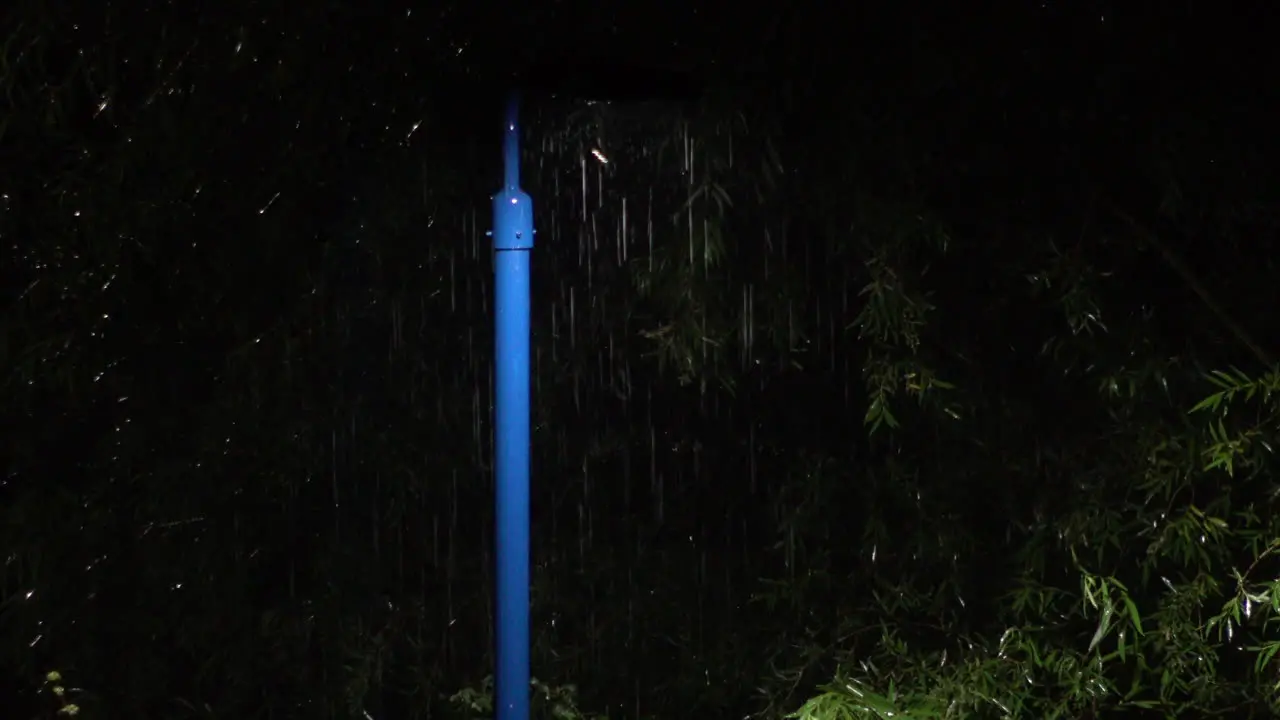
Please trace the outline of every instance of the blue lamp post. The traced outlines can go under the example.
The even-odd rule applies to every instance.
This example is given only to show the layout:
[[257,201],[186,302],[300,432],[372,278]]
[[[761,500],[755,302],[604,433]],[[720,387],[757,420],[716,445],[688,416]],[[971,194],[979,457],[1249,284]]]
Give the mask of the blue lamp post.
[[[496,720],[528,720],[530,712],[530,510],[530,256],[534,243],[532,199],[519,188],[519,96],[513,92],[506,107],[503,144],[504,184],[493,198],[493,238],[495,283],[495,372],[496,586],[497,623]],[[692,100],[697,91],[685,74],[655,69],[624,68],[592,58],[578,63],[576,72],[557,66],[544,67],[530,76],[554,80],[558,91],[610,100],[611,91],[624,93],[620,99],[661,98]]]
[[529,716],[530,676],[529,646],[530,528],[530,257],[534,239],[532,200],[519,186],[519,97],[513,92],[506,107],[503,148],[504,186],[493,198],[493,237],[495,284],[495,378],[496,578],[497,633],[496,720],[527,720]]

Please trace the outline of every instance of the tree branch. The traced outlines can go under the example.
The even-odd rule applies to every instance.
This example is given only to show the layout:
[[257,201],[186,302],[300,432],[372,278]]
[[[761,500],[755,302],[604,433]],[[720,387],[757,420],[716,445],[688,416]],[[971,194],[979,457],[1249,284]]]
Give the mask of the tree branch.
[[1274,359],[1252,336],[1242,325],[1238,323],[1210,293],[1181,258],[1152,231],[1148,229],[1123,210],[1112,205],[1113,212],[1123,221],[1143,240],[1157,249],[1166,263],[1200,299],[1215,317],[1267,368],[1275,367]]

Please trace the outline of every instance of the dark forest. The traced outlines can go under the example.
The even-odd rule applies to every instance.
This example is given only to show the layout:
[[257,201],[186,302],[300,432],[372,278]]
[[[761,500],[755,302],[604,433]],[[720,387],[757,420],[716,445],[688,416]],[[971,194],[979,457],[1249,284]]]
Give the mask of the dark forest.
[[1271,250],[1280,236],[1280,96],[1265,17],[1194,0],[1158,5],[1094,2],[792,4],[535,2],[531,3],[12,2],[0,10],[0,715],[15,718],[474,720],[495,715],[494,278],[490,198],[500,187],[503,94],[523,90],[522,185],[536,203],[532,272],[531,689],[535,719],[1023,720],[1280,717],[1280,488],[1273,448],[1280,442],[1280,284]]

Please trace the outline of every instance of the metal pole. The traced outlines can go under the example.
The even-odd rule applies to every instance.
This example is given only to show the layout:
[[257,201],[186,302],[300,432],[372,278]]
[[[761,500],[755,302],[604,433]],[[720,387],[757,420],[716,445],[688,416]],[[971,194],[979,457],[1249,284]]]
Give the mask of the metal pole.
[[493,197],[494,227],[493,231],[495,286],[495,384],[496,566],[497,643],[496,720],[529,720],[530,671],[529,662],[530,532],[530,255],[534,238],[532,202],[519,186],[519,148],[518,97],[513,93],[507,105],[504,130],[504,188]]

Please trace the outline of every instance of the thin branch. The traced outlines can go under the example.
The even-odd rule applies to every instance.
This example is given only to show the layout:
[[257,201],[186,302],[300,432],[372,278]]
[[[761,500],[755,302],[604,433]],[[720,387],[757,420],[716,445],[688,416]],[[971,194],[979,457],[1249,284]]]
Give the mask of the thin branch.
[[1267,368],[1276,367],[1272,357],[1252,336],[1242,325],[1238,323],[1210,293],[1181,258],[1153,232],[1149,230],[1126,212],[1113,206],[1112,211],[1123,221],[1142,239],[1157,249],[1166,263],[1200,299],[1215,317]]

